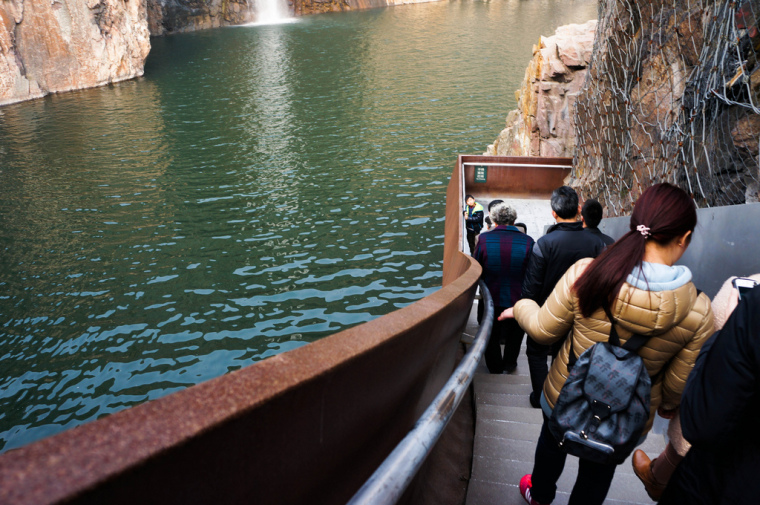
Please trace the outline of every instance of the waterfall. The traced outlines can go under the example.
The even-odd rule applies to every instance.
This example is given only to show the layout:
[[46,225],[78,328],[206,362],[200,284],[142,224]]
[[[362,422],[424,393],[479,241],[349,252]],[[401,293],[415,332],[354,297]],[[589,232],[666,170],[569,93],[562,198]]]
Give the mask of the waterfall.
[[286,0],[255,0],[256,24],[274,24],[283,22],[291,18]]

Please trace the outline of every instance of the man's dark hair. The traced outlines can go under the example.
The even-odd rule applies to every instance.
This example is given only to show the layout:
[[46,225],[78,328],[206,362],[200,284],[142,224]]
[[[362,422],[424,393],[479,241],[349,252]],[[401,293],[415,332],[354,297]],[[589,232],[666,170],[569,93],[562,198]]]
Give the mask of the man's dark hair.
[[490,212],[494,206],[500,203],[503,203],[503,200],[498,199],[491,201],[488,205],[488,211]]
[[466,194],[465,197],[465,202],[471,198],[474,199],[474,197],[470,194]]
[[593,228],[597,228],[602,219],[603,213],[603,208],[599,201],[595,199],[587,199],[583,205],[581,213],[585,222],[587,227]]
[[578,205],[578,196],[575,190],[568,186],[563,186],[554,190],[551,197],[551,207],[560,219],[572,219],[577,215]]

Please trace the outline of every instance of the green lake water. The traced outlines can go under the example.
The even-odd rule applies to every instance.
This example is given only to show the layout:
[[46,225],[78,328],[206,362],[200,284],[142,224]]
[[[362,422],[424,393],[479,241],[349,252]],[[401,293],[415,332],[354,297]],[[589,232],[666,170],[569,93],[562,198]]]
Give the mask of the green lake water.
[[596,18],[596,1],[504,0],[485,2],[442,2],[301,18],[288,24],[226,28],[153,39],[144,77],[119,84],[0,108],[0,450],[6,450],[220,375],[406,306],[440,288],[446,187],[458,153],[481,154],[501,130],[539,35],[551,35],[559,25]]

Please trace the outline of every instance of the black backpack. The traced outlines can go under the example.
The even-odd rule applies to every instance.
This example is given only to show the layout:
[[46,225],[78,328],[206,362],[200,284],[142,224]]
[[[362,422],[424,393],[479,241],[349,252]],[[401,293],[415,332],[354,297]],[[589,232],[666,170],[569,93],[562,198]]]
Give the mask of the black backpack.
[[568,367],[571,371],[562,389],[549,421],[549,429],[564,450],[572,455],[603,464],[622,463],[638,444],[650,414],[650,397],[652,381],[642,359],[636,352],[647,342],[648,337],[635,334],[622,347],[611,312],[606,308],[606,312],[612,326],[608,342],[599,342],[586,349],[576,361],[571,338]]

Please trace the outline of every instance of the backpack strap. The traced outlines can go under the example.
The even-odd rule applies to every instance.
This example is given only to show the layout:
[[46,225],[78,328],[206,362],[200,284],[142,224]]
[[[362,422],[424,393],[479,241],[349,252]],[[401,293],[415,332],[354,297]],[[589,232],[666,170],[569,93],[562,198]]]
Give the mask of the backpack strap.
[[[608,306],[603,306],[611,326],[608,342],[613,345],[632,352],[637,352],[640,348],[644,346],[650,337],[634,333],[625,344],[621,346],[620,339],[615,326],[615,321]],[[573,347],[573,335],[571,330],[569,335],[570,345],[568,363],[568,370],[574,366],[577,360]]]
[[632,352],[637,352],[649,340],[648,336],[638,334],[634,333],[622,347],[620,341],[615,325],[615,320],[612,315],[609,307],[605,305],[604,310],[611,324],[611,328],[609,341],[611,344]]
[[568,364],[567,366],[569,372],[572,367],[573,368],[577,360],[573,347],[573,330],[571,329],[567,339],[570,341],[569,355],[568,358]]

